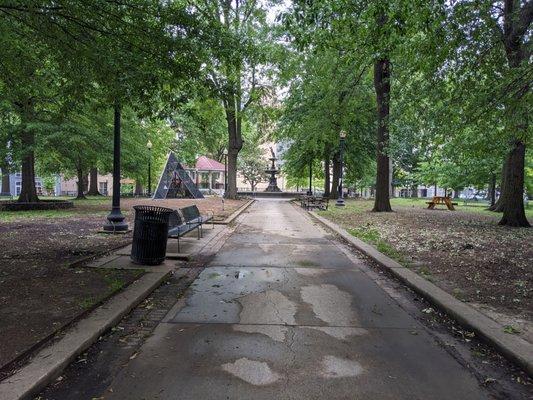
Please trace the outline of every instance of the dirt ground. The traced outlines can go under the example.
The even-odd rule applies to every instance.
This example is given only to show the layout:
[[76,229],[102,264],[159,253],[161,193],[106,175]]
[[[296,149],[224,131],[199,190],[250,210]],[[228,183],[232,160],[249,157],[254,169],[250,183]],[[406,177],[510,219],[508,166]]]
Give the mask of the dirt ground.
[[[4,366],[99,302],[139,277],[139,272],[85,269],[80,265],[71,268],[72,263],[105,253],[130,242],[132,234],[120,235],[110,235],[98,233],[110,208],[110,198],[91,198],[87,200],[75,201],[75,209],[50,211],[14,212],[0,212],[0,375]],[[132,205],[151,204],[166,207],[177,208],[196,203],[202,212],[213,210],[217,219],[224,219],[243,204],[244,200],[226,200],[223,205],[221,198],[208,198],[201,200],[178,199],[153,201],[148,199],[127,198],[122,200],[122,210],[131,228],[134,215]]]
[[393,203],[394,213],[371,213],[372,201],[357,200],[348,202],[344,209],[333,207],[321,214],[334,221],[362,240],[374,244],[377,248],[463,301],[470,303],[490,316],[505,324],[509,333],[523,334],[530,341],[533,337],[532,323],[533,317],[533,229],[504,227],[496,225],[501,215],[488,212],[473,211],[459,205],[456,211],[425,209],[423,202],[417,202],[410,205]]

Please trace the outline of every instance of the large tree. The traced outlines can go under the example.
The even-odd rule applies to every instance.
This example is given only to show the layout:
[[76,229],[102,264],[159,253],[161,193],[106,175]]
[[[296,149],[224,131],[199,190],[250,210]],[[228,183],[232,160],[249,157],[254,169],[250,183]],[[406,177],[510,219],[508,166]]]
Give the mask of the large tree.
[[[154,114],[172,106],[175,99],[182,96],[184,81],[188,80],[199,67],[197,39],[210,30],[205,25],[202,31],[197,30],[196,19],[182,2],[161,3],[156,0],[141,0],[134,3],[71,0],[43,1],[20,1],[7,5],[0,5],[0,30],[3,38],[7,39],[3,49],[7,55],[0,78],[11,92],[9,96],[20,117],[20,139],[23,181],[20,201],[37,201],[34,179],[35,169],[36,123],[42,123],[41,114],[49,118],[51,110],[59,117],[68,118],[71,103],[84,102],[88,93],[98,92],[99,100],[114,110],[115,132],[120,131],[121,111],[124,106],[134,107],[144,114]],[[50,98],[63,104],[52,108],[47,104]]]
[[275,1],[233,0],[218,0],[214,1],[200,1],[190,4],[207,23],[219,27],[220,46],[213,46],[203,69],[206,77],[206,81],[213,94],[222,104],[224,108],[227,130],[228,170],[228,189],[224,195],[228,198],[237,198],[237,157],[243,146],[243,135],[242,130],[243,118],[254,102],[258,101],[265,93],[269,87],[267,74],[269,49],[272,47],[271,36],[268,30],[267,17],[268,7],[277,2]]

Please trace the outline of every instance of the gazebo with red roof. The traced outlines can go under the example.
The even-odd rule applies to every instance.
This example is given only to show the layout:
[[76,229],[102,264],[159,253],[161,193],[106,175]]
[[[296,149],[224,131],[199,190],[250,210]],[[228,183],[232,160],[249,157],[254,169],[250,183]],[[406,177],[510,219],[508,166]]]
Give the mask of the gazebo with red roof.
[[185,167],[185,168],[189,173],[191,177],[196,183],[197,187],[202,191],[206,190],[210,192],[214,190],[224,190],[224,183],[225,165],[215,160],[201,155],[196,161],[195,168]]

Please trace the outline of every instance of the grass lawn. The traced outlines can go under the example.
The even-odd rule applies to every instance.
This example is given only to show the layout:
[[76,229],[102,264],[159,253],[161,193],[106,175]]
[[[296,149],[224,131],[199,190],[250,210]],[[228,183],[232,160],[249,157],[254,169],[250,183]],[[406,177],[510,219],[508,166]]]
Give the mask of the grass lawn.
[[[497,224],[502,214],[486,211],[486,204],[465,204],[460,199],[455,211],[448,211],[444,206],[434,210],[427,210],[426,199],[395,198],[391,201],[394,213],[372,213],[373,200],[348,200],[344,208],[332,206],[320,214],[345,228],[348,232],[366,242],[375,246],[378,250],[430,280],[462,301],[468,302],[495,318],[505,322],[507,317],[516,328],[533,341],[533,245],[533,229],[504,227]],[[527,211],[528,219],[533,220],[533,211],[530,207]]]

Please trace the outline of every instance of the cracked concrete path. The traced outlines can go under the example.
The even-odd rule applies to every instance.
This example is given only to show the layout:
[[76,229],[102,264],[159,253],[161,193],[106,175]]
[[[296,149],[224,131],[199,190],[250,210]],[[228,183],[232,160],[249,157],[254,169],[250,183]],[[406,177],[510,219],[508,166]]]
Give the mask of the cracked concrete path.
[[325,232],[286,201],[257,201],[240,219],[239,225],[216,256],[157,328],[138,353],[116,377],[103,399],[255,399],[425,399],[486,399],[490,397],[467,370],[439,345],[423,326],[406,312],[361,269],[363,261],[347,257]]

